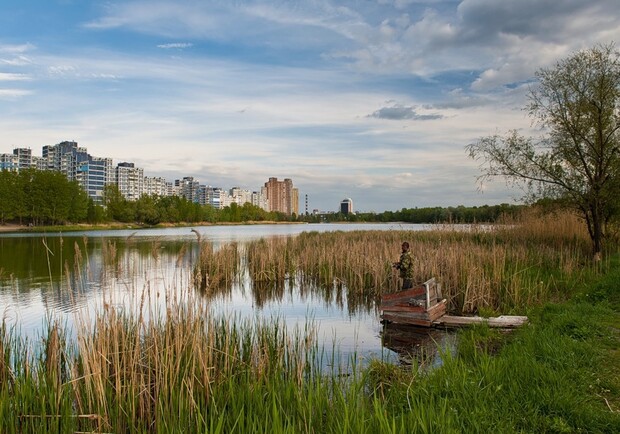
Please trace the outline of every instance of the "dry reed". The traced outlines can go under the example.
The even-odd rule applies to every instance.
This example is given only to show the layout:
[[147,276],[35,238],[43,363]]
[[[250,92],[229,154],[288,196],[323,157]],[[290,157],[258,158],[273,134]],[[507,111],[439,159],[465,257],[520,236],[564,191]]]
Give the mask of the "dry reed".
[[542,301],[569,289],[570,281],[578,278],[588,261],[589,241],[583,226],[573,214],[567,213],[552,216],[529,213],[506,224],[493,226],[467,226],[447,225],[431,230],[417,232],[405,231],[366,231],[317,233],[312,232],[285,239],[278,238],[253,242],[248,248],[247,259],[254,290],[260,291],[266,287],[255,283],[266,281],[282,282],[293,275],[298,279],[301,292],[308,286],[322,289],[327,297],[339,296],[344,288],[349,304],[368,306],[383,293],[398,290],[398,279],[390,264],[398,259],[401,241],[409,241],[414,258],[414,279],[420,283],[432,277],[439,279],[452,311],[469,313],[484,310],[510,311],[523,309],[528,305]]

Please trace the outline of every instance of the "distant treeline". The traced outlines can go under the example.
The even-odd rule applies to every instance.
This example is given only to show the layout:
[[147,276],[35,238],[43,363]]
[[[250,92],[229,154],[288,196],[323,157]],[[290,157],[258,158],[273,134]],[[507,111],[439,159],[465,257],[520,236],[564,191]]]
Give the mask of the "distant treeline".
[[45,224],[59,224],[67,222],[83,222],[88,216],[89,200],[87,195],[76,182],[71,182],[61,173],[50,171],[25,170],[18,172],[0,171],[0,223],[13,222],[38,225]]
[[381,213],[358,213],[346,215],[342,213],[326,214],[303,217],[303,220],[317,222],[337,222],[341,221],[360,222],[401,222],[425,224],[438,223],[488,223],[495,222],[504,217],[513,217],[523,209],[525,205],[511,205],[506,203],[498,205],[488,205],[468,207],[463,206],[449,207],[404,208],[399,211],[385,211]]
[[399,211],[387,211],[380,213],[332,214],[290,216],[277,212],[269,212],[249,203],[242,205],[233,204],[223,209],[216,209],[210,206],[197,204],[178,196],[162,197],[143,195],[138,201],[129,201],[124,198],[116,185],[107,185],[104,192],[104,206],[93,202],[75,181],[70,181],[61,173],[50,171],[26,170],[18,172],[0,171],[0,223],[14,223],[38,225],[60,225],[70,223],[93,223],[120,222],[153,225],[161,223],[171,223],[273,221],[336,222],[346,221],[361,222],[456,223],[473,223],[494,222],[503,216],[514,216],[524,206],[504,204],[491,206],[469,207],[462,206],[452,207],[403,208]]

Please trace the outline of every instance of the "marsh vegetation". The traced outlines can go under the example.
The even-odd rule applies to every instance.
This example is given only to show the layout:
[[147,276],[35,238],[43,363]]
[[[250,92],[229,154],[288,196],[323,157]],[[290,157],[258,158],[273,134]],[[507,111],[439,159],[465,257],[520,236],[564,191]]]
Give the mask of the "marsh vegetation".
[[[5,324],[0,332],[0,432],[145,432],[341,432],[617,432],[620,428],[620,385],[617,377],[619,316],[617,296],[618,260],[612,253],[605,261],[592,264],[588,236],[575,216],[564,214],[552,216],[528,215],[500,226],[440,227],[426,231],[366,231],[315,233],[256,240],[242,245],[234,243],[213,244],[201,239],[197,255],[191,255],[191,277],[182,288],[163,295],[163,302],[154,304],[148,298],[162,296],[145,286],[131,307],[107,303],[91,317],[79,315],[72,331],[50,318],[36,343],[23,338],[17,329]],[[422,281],[433,275],[439,279],[453,311],[482,313],[528,313],[532,325],[508,337],[481,327],[460,333],[456,352],[443,354],[443,363],[429,371],[419,359],[404,367],[377,359],[361,365],[355,355],[345,364],[336,361],[337,341],[331,349],[317,343],[316,325],[310,317],[303,326],[291,328],[279,319],[253,319],[217,316],[209,308],[210,299],[226,293],[246,275],[256,305],[281,296],[286,291],[312,292],[328,299],[345,299],[349,310],[372,309],[381,293],[398,289],[391,265],[402,239],[408,239],[416,258],[415,279]],[[113,279],[120,268],[133,266],[123,260],[118,244],[105,242],[101,275]],[[80,282],[71,271],[92,258],[85,238],[71,262],[57,271],[75,286]],[[157,260],[163,248],[154,242],[144,253]],[[176,252],[180,262],[186,259],[183,243]]]

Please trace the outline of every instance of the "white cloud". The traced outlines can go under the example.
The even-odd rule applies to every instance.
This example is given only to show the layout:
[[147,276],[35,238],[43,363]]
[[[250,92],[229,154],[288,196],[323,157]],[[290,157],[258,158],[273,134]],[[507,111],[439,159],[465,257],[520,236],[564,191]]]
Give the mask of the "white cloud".
[[8,73],[0,72],[0,82],[3,81],[19,81],[28,80],[31,78],[30,77],[24,74],[14,73]]
[[0,44],[0,53],[19,54],[34,50],[35,46],[29,43],[24,44]]
[[4,89],[0,88],[0,99],[12,99],[19,98],[25,96],[30,95],[33,93],[31,91],[22,89]]
[[156,46],[159,48],[166,49],[180,49],[189,48],[193,46],[193,44],[191,43],[168,43],[164,44],[160,44]]

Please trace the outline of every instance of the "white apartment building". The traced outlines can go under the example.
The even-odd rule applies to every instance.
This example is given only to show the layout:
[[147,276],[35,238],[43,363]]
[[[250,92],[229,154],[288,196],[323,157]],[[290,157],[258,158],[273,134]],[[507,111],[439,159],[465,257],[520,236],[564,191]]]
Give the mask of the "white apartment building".
[[144,193],[144,174],[142,168],[135,167],[134,163],[123,162],[117,164],[116,171],[116,182],[120,192],[127,200],[132,201],[138,200]]
[[144,177],[144,194],[157,196],[161,197],[168,196],[168,184],[164,178],[160,177]]

